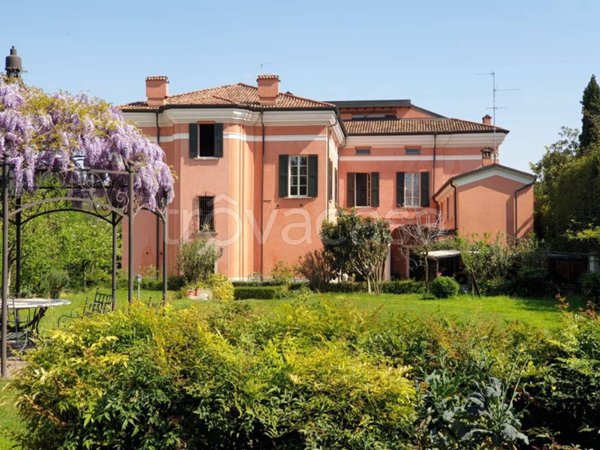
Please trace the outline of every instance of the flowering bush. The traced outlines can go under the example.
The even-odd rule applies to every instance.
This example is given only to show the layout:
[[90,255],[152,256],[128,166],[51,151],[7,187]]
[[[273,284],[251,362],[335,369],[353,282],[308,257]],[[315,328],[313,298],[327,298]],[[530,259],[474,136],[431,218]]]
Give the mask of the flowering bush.
[[[80,175],[75,169],[77,159],[87,169],[125,171],[130,165],[135,173],[134,191],[136,204],[154,210],[173,200],[173,179],[170,169],[163,160],[164,153],[159,146],[151,142],[134,126],[126,122],[118,108],[98,99],[92,99],[84,94],[74,95],[62,92],[50,95],[38,89],[27,87],[17,82],[12,82],[0,77],[0,159],[6,154],[9,162],[14,169],[17,192],[27,191],[32,193],[36,188],[36,171],[57,171],[62,173],[68,181],[77,182]],[[127,185],[126,175],[112,174],[108,176],[108,191],[111,199],[117,206],[124,202]]]

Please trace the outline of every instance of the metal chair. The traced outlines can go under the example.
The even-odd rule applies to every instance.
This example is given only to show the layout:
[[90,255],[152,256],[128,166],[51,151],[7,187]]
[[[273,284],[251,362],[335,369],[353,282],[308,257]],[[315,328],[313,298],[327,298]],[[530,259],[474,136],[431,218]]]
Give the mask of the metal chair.
[[69,315],[64,315],[59,317],[57,322],[60,327],[62,321],[66,319],[71,319],[81,317],[85,317],[97,314],[103,314],[111,310],[112,302],[112,295],[108,294],[100,293],[98,287],[92,300],[86,298],[86,300],[83,311],[80,313],[72,313]]
[[29,322],[29,315],[27,319],[23,319],[23,315],[15,306],[15,298],[11,297],[8,301],[12,303],[12,308],[8,309],[7,323],[8,327],[6,341],[10,348],[19,352],[24,351],[31,342],[30,334],[30,330],[25,327],[24,325]]

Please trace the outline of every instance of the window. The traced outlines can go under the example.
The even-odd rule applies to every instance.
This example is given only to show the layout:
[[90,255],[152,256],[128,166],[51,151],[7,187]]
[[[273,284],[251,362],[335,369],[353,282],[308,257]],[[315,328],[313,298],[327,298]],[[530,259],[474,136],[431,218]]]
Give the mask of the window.
[[215,231],[214,220],[214,197],[210,196],[200,196],[199,199],[199,231]]
[[292,197],[317,197],[318,189],[318,155],[279,155],[279,196],[285,198]]
[[288,197],[302,197],[308,195],[308,157],[297,155],[289,157],[289,171],[288,175],[289,181],[289,190]]
[[201,124],[193,123],[189,125],[189,146],[190,158],[194,159],[199,158],[217,158],[223,156],[223,124]]
[[356,155],[369,155],[371,154],[371,150],[368,148],[357,148],[356,151]]
[[396,172],[396,207],[429,207],[429,172],[406,173],[402,172]]
[[379,173],[375,172],[371,173],[348,173],[347,178],[347,202],[349,207],[375,207],[379,206]]
[[404,183],[404,207],[416,207],[420,206],[420,173],[406,173]]
[[405,154],[408,155],[419,155],[421,154],[421,150],[418,148],[406,148],[405,150]]

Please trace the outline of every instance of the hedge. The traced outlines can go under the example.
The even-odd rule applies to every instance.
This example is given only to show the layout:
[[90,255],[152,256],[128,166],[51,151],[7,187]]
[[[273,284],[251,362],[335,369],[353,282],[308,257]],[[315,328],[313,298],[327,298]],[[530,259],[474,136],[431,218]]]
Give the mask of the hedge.
[[242,287],[238,286],[234,288],[234,295],[236,300],[251,299],[276,299],[285,297],[287,291],[284,286],[246,286]]

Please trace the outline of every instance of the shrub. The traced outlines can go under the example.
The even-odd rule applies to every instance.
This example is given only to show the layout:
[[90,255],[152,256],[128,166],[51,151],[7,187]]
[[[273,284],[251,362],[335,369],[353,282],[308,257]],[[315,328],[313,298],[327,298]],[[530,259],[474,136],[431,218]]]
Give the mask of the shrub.
[[222,254],[223,250],[210,241],[202,239],[187,241],[181,245],[177,259],[178,268],[186,283],[192,284],[202,280],[207,280],[208,276],[214,272],[215,264]]
[[286,293],[286,289],[281,286],[248,286],[244,287],[234,287],[234,295],[236,300],[251,299],[277,299],[285,297]]
[[341,293],[367,292],[367,288],[366,283],[352,282],[339,282],[337,283],[329,283],[326,289],[328,291],[326,292]]
[[284,284],[288,284],[293,281],[294,271],[292,267],[283,261],[279,260],[273,266],[271,273],[271,278],[274,283],[283,285]]
[[581,276],[579,281],[581,288],[582,293],[586,300],[592,301],[596,305],[600,305],[600,273],[596,273],[590,272],[591,273],[586,273]]
[[213,299],[225,301],[234,301],[234,289],[233,285],[226,276],[219,274],[213,274],[208,277],[207,282],[201,282],[198,287],[209,287],[212,291]]
[[552,284],[549,279],[549,272],[545,269],[525,266],[519,269],[514,280],[514,294],[526,297],[542,297],[554,293]]
[[334,271],[330,255],[328,255],[324,249],[319,250],[315,250],[306,254],[300,259],[297,270],[300,275],[307,279],[312,290],[321,292],[325,291],[329,282],[334,276]]
[[431,284],[431,291],[434,296],[438,298],[448,298],[456,296],[459,292],[460,286],[457,281],[450,277],[444,276],[440,276],[433,280]]
[[63,270],[52,270],[47,273],[43,279],[42,283],[41,288],[42,295],[48,295],[52,298],[59,298],[61,293],[67,286],[69,282],[69,276],[67,272]]
[[409,279],[405,279],[403,280],[395,280],[387,281],[382,284],[382,291],[386,293],[398,294],[425,293],[425,287],[424,283]]
[[[352,330],[358,331],[359,319],[335,308],[313,307],[300,303],[265,318],[237,306],[215,308],[212,313],[198,308],[157,313],[135,306],[129,313],[119,312],[74,321],[29,354],[29,363],[15,383],[20,392],[19,409],[26,428],[19,437],[19,445],[32,450],[54,448],[142,449],[221,448],[402,448],[408,446],[411,425],[415,417],[416,392],[403,367],[385,365],[374,355],[355,351],[344,338]],[[265,330],[281,330],[283,334],[278,340]]]

